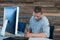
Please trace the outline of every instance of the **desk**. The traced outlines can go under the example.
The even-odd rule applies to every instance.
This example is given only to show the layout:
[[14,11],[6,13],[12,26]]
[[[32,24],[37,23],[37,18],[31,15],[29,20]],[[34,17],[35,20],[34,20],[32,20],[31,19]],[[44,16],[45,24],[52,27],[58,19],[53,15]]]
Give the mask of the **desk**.
[[3,37],[0,36],[0,40],[3,40]]
[[29,38],[29,40],[51,40],[53,39],[43,38]]
[[[30,38],[27,40],[51,40],[53,39],[41,38]],[[3,40],[4,37],[0,37],[0,40]]]
[[4,40],[2,39],[6,38],[8,37],[1,37],[0,35],[0,40]]

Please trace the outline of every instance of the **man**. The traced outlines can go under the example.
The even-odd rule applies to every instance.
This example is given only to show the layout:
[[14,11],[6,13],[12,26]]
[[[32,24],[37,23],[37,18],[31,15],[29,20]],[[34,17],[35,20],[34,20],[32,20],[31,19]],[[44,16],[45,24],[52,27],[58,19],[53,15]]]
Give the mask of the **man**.
[[36,37],[45,38],[49,38],[49,34],[50,30],[49,26],[49,22],[46,16],[44,16],[42,12],[42,8],[37,6],[34,8],[33,14],[32,18],[31,16],[29,27],[26,28],[25,33],[25,37]]

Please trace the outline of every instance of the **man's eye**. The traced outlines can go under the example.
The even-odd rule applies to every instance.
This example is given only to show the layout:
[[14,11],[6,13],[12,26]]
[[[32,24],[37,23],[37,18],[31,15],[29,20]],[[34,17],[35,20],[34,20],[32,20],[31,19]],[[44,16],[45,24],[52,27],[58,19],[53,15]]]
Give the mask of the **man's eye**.
[[37,17],[39,17],[38,15]]

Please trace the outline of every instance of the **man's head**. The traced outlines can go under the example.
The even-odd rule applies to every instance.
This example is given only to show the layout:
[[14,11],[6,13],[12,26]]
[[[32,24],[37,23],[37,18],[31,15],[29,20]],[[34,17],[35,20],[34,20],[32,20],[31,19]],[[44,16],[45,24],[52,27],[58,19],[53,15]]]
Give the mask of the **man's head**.
[[38,6],[37,6],[34,8],[33,15],[37,21],[38,20],[41,18],[42,14],[42,8]]

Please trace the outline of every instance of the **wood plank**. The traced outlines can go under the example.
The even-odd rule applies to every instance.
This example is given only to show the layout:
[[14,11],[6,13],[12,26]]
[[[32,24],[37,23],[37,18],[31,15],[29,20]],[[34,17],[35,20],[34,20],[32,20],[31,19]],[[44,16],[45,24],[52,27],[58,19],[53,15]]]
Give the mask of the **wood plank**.
[[35,2],[34,5],[40,5],[44,7],[54,7],[54,2]]
[[2,2],[34,2],[34,0],[2,0]]
[[[60,0],[26,0],[25,1],[29,1],[38,2],[54,2],[52,1],[57,2],[55,1],[59,2]],[[0,0],[3,1],[15,1],[13,2],[18,1],[24,1],[24,0]]]
[[[48,16],[52,16],[57,17],[55,16],[60,17],[60,13],[43,13],[43,15]],[[32,16],[33,13],[27,13],[23,12],[18,15],[22,16]]]
[[[44,13],[42,14],[48,17],[48,18],[52,20],[52,18],[56,20],[60,20],[59,17],[60,19],[60,14],[59,13],[53,14],[55,13]],[[33,13],[20,13],[19,16],[22,16],[31,17]]]
[[60,16],[60,13],[44,13],[44,15],[49,16]]
[[60,0],[35,0],[35,2],[59,2]]
[[60,38],[54,38],[54,40],[60,40]]
[[54,38],[60,38],[60,34],[59,36],[57,35],[55,35]]
[[56,28],[55,31],[60,31],[60,28]]
[[7,3],[9,4],[5,3],[4,3],[0,4],[0,5],[4,7],[5,6],[15,6],[13,5],[18,6],[37,6],[48,7],[53,7],[55,6],[47,5],[38,5],[31,3],[32,4],[28,3],[16,3],[18,4],[12,3]]

